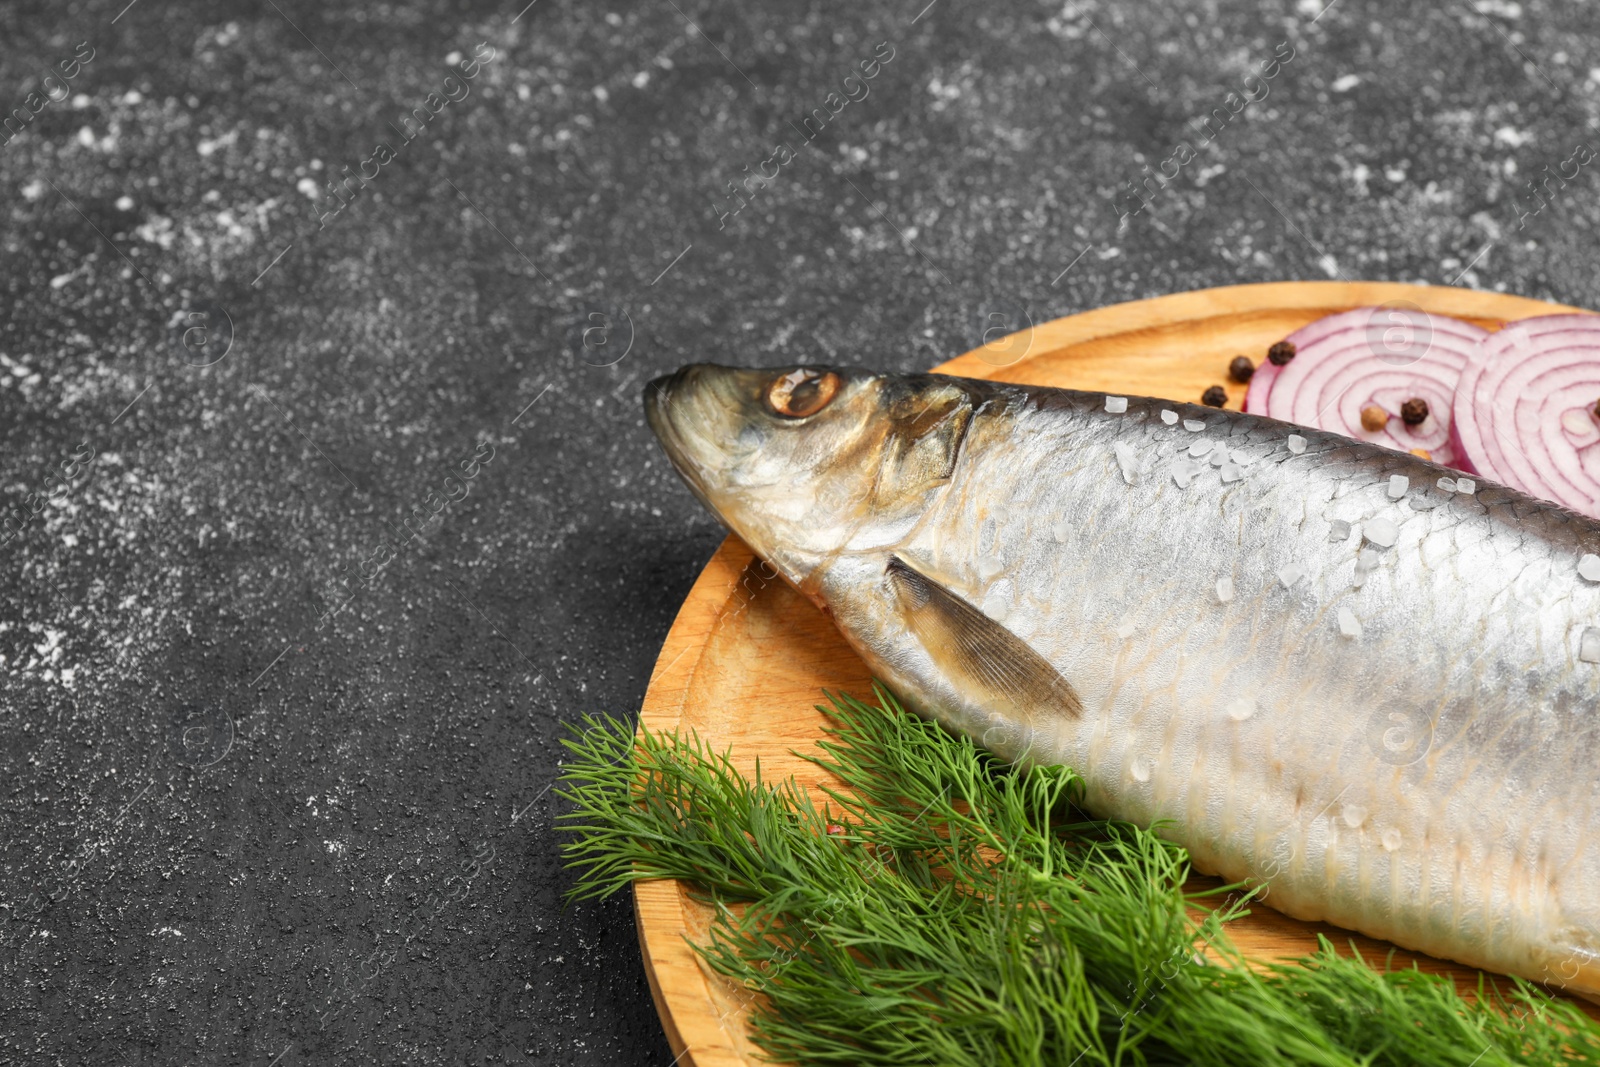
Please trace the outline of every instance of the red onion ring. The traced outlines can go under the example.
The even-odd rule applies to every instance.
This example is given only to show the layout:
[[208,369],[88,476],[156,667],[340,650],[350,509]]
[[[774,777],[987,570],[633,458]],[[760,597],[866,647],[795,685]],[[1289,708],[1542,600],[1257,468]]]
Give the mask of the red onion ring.
[[[1425,450],[1436,464],[1462,467],[1462,454],[1451,434],[1453,404],[1458,380],[1487,334],[1476,326],[1444,316],[1430,314],[1404,301],[1358,309],[1318,319],[1285,338],[1297,349],[1294,358],[1282,367],[1264,361],[1252,376],[1243,410],[1290,422],[1325,429],[1402,451]],[[1407,426],[1400,416],[1403,402],[1416,397],[1426,401],[1429,415],[1419,425]],[[1361,411],[1374,405],[1390,416],[1382,430],[1372,431],[1362,427]]]
[[1452,432],[1458,449],[1483,476],[1590,516],[1600,517],[1600,425],[1592,411],[1600,397],[1600,315],[1559,314],[1528,319],[1509,324],[1483,342],[1458,383]]

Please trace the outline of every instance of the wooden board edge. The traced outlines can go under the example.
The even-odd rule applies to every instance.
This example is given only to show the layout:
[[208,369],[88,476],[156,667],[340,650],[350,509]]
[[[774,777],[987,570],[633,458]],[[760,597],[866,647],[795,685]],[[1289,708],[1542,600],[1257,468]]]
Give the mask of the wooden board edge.
[[[933,372],[986,379],[1004,373],[1004,367],[1104,336],[1134,334],[1152,325],[1259,310],[1304,310],[1313,318],[1357,307],[1407,300],[1434,312],[1477,321],[1508,320],[1562,312],[1589,313],[1586,309],[1509,294],[1453,287],[1376,281],[1296,281],[1233,285],[1165,295],[1083,311],[1033,326],[1025,354],[1001,367],[984,359],[979,348],[937,366]],[[996,342],[1008,353],[1015,347],[1003,342]]]
[[634,899],[634,916],[637,936],[653,1004],[660,1019],[670,1047],[676,1056],[675,1062],[693,1066],[696,1062],[687,1048],[687,1044],[678,1027],[675,1015],[661,986],[647,931],[653,927],[646,922],[642,907],[641,896],[654,901],[662,897],[658,890],[664,886],[670,888],[670,883],[652,882],[634,882],[632,887]]
[[[653,880],[634,883],[634,913],[641,951],[654,1003],[679,1067],[748,1067],[748,1061],[734,1047],[731,1040],[684,1033],[679,1019],[698,1020],[706,1003],[714,1000],[709,977],[685,940],[676,932],[689,927],[681,886],[672,880]],[[723,606],[736,589],[740,576],[753,558],[753,553],[741,540],[731,534],[723,540],[696,579],[675,618],[655,664],[640,713],[639,726],[656,731],[673,731],[681,725],[686,697],[699,664],[710,633]],[[699,980],[685,988],[664,990],[659,983],[657,962],[688,962]],[[646,922],[646,913],[678,916],[670,925]]]

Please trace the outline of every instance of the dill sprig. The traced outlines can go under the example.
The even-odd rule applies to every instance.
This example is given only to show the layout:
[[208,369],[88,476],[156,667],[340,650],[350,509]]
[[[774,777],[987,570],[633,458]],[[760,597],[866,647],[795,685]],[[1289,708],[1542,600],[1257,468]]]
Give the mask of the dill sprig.
[[709,940],[693,946],[708,966],[749,992],[752,1038],[771,1060],[806,1065],[1218,1065],[1560,1065],[1600,1064],[1600,1028],[1574,1005],[1518,978],[1505,990],[1480,981],[1476,998],[1463,998],[1449,979],[1409,969],[1381,973],[1320,939],[1319,951],[1297,962],[1252,966],[1227,939],[1226,923],[1247,913],[1252,893],[1236,886],[1201,893],[1187,892],[1188,854],[1153,831],[1081,814],[1082,780],[1068,768],[1009,766],[903,708],[879,687],[876,706],[829,694],[831,727],[810,759],[842,782],[821,807],[792,780],[747,779],[697,735],[635,730],[623,721],[590,717],[564,742],[574,755],[562,775],[567,862],[578,871],[573,898],[608,896],[636,879],[675,878],[692,885],[715,910]]

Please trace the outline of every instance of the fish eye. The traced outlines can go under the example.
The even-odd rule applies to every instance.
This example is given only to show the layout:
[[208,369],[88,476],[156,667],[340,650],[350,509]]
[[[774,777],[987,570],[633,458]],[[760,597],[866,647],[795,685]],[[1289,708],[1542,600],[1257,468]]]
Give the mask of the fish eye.
[[842,383],[840,377],[834,372],[800,368],[776,377],[767,388],[766,399],[768,407],[776,414],[789,418],[803,418],[818,412],[836,396]]

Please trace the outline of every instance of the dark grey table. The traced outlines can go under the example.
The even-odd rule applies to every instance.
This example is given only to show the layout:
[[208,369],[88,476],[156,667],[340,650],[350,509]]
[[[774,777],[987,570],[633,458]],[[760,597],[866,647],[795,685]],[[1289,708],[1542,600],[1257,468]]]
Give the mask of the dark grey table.
[[638,401],[645,380],[687,361],[856,363],[920,369],[979,344],[986,330],[1152,295],[1235,282],[1338,277],[1453,283],[1595,305],[1600,179],[1574,153],[1600,140],[1600,17],[1586,6],[1482,0],[1249,4],[1081,2],[711,3],[215,3],[97,0],[0,7],[0,288],[0,559],[3,759],[0,793],[0,1061],[21,1064],[669,1064],[639,960],[628,899],[565,907],[552,792],[564,725],[588,710],[632,715],[675,607],[720,535],[653,449]]

